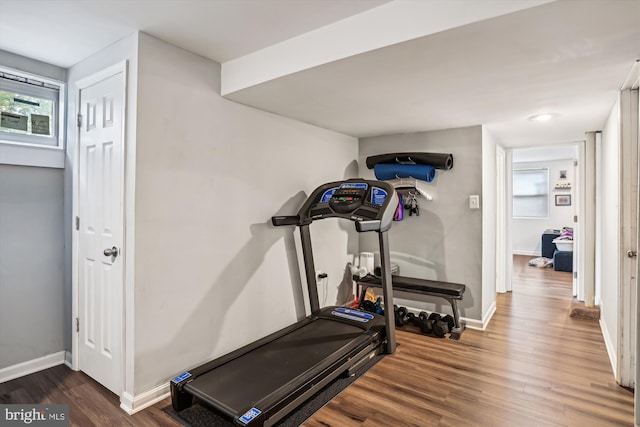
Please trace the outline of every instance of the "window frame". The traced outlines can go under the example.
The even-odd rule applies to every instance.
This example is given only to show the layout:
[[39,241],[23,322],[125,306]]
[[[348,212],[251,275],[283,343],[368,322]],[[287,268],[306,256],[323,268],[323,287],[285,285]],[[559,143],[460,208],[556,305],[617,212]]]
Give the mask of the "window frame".
[[[52,101],[54,102],[54,109],[52,123],[52,136],[44,136],[20,134],[0,130],[0,145],[29,147],[43,149],[64,150],[65,119],[66,105],[66,86],[64,82],[31,73],[0,66],[0,89]],[[43,86],[27,83],[28,80],[40,82]],[[17,79],[6,78],[5,75],[13,76]],[[58,87],[57,90],[45,85]]]
[[[543,216],[529,215],[527,216],[512,214],[512,219],[533,219],[537,220],[550,218],[550,204],[549,200],[550,192],[549,169],[545,167],[539,168],[528,168],[514,168],[512,171],[512,212],[515,212],[514,204],[518,198],[531,197],[544,197],[546,200],[546,211]],[[545,174],[546,184],[545,192],[538,195],[534,194],[518,194],[516,189],[515,180],[515,176],[516,172],[533,172],[535,171],[540,172]]]

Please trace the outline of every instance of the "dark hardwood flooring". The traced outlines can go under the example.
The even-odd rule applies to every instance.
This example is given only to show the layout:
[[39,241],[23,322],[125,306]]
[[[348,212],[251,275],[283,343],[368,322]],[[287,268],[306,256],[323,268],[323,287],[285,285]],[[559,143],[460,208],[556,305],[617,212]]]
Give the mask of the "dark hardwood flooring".
[[[514,292],[498,295],[497,310],[486,331],[466,330],[460,341],[429,337],[406,331],[398,331],[399,348],[395,354],[385,358],[306,422],[305,426],[569,426],[633,426],[633,392],[619,386],[615,383],[598,322],[570,318],[568,312],[571,301],[571,274],[527,266],[528,257],[515,256],[514,261]],[[118,398],[82,373],[74,372],[62,365],[0,385],[0,403],[69,403],[72,426],[179,426],[176,422],[161,410],[170,403],[168,398],[132,416],[119,409]]]

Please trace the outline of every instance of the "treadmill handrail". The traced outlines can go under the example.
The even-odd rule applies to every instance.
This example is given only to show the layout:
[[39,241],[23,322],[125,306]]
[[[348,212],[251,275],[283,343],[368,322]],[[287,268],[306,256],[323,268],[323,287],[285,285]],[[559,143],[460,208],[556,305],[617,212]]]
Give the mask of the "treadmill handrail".
[[363,220],[361,221],[356,221],[355,223],[356,231],[360,232],[379,231],[381,227],[381,221],[379,220]]
[[275,226],[286,226],[293,225],[297,226],[302,224],[301,219],[299,215],[287,215],[283,216],[272,216],[272,224]]

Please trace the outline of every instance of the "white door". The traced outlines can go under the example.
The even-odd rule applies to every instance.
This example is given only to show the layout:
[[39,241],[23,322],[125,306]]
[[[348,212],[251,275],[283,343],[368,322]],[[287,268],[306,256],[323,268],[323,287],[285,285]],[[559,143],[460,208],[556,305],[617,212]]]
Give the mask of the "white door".
[[122,255],[123,231],[123,172],[122,168],[123,122],[123,99],[124,73],[119,73],[80,90],[79,111],[81,115],[79,138],[79,258],[78,302],[79,334],[79,368],[116,394],[121,395],[123,381],[122,365],[123,319],[123,259]]
[[621,136],[621,161],[622,165],[621,178],[621,214],[622,222],[621,245],[621,279],[619,295],[620,319],[618,334],[618,358],[616,379],[619,384],[628,387],[635,387],[636,315],[636,303],[638,260],[637,256],[638,246],[638,190],[639,160],[638,145],[640,141],[639,134],[639,109],[638,90],[625,89],[621,93],[621,118],[620,122]]

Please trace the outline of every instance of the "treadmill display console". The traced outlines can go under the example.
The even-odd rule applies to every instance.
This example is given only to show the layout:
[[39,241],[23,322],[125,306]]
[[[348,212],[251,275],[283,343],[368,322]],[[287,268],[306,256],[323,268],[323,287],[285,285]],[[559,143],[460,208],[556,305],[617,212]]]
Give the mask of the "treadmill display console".
[[329,201],[329,205],[336,213],[348,213],[353,211],[362,205],[367,193],[368,187],[367,183],[346,183],[341,185],[338,189],[334,191]]
[[381,219],[382,212],[386,207],[386,203],[393,194],[380,183],[373,181],[359,180],[355,179],[326,185],[318,189],[316,195],[311,197],[308,206],[300,211],[301,217],[310,216],[313,220],[336,216],[347,218],[356,221]]

